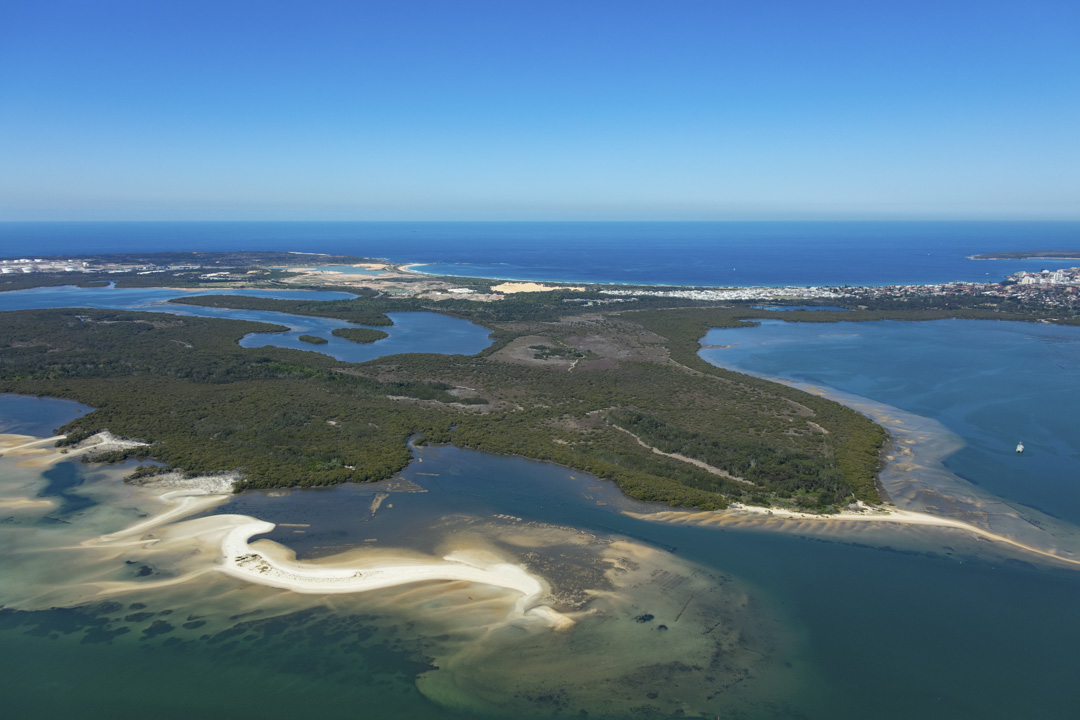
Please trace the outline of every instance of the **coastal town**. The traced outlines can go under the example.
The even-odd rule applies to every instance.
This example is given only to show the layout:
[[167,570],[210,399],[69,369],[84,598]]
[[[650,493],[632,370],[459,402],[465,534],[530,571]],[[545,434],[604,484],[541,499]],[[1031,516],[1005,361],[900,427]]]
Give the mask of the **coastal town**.
[[[1047,270],[1018,272],[1001,281],[980,283],[962,281],[933,284],[866,286],[650,287],[605,287],[595,292],[608,299],[581,300],[596,304],[633,301],[636,297],[674,298],[705,302],[876,301],[924,301],[953,298],[986,298],[988,302],[1007,300],[1030,306],[1070,309],[1080,308],[1080,266]],[[118,259],[107,261],[100,258],[26,258],[0,259],[0,276],[15,276],[36,273],[61,274],[154,275],[168,273],[184,273],[192,280],[214,283],[245,281],[252,275],[268,269],[233,268],[219,260],[207,265],[196,263],[132,263]],[[442,278],[413,270],[411,265],[387,263],[365,266],[366,278],[305,267],[277,268],[298,275],[283,281],[292,284],[299,280],[336,285],[378,286],[381,281],[400,281],[410,275],[417,280],[440,281],[437,287],[425,285],[395,288],[395,295],[423,295],[435,300],[453,297],[487,301],[502,299],[504,294],[553,290],[589,290],[584,287],[571,288],[533,283],[505,283],[493,286],[488,294],[469,287],[454,287]]]
[[989,300],[998,299],[1010,299],[1033,305],[1069,308],[1080,307],[1080,267],[1015,273],[1003,281],[982,283],[961,282],[915,285],[860,286],[808,286],[657,289],[600,289],[599,294],[624,298],[643,297],[661,297],[705,301],[743,301],[778,302],[794,300],[805,301],[905,299],[909,300],[957,297],[985,297]]

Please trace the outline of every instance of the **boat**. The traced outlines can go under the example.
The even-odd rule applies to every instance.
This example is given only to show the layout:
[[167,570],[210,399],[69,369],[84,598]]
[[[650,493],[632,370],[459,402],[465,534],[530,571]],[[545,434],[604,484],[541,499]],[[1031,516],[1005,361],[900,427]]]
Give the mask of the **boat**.
[[1024,446],[1022,442],[1022,441],[1017,444],[1016,449],[1016,453],[1021,455],[1024,451]]

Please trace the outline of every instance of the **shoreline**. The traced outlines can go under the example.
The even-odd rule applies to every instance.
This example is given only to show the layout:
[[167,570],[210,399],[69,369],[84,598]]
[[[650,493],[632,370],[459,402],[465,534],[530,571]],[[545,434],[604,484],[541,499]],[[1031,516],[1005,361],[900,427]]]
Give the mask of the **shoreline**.
[[[624,515],[645,521],[669,524],[685,524],[701,526],[720,526],[733,524],[748,520],[766,525],[774,521],[796,521],[810,525],[825,526],[846,523],[875,523],[927,527],[958,530],[989,541],[1000,543],[1080,570],[1080,558],[1068,557],[962,521],[921,512],[867,505],[864,512],[843,511],[838,513],[824,514],[805,513],[786,509],[733,505],[723,511],[661,511],[653,513],[637,513],[623,510]],[[798,532],[800,527],[783,529]]]
[[897,524],[947,527],[966,531],[985,539],[998,541],[1021,550],[1072,565],[1080,565],[1080,528],[1031,508],[990,493],[949,471],[944,464],[945,458],[964,447],[964,441],[938,421],[835,388],[782,378],[729,366],[716,366],[791,387],[837,402],[868,417],[887,431],[889,438],[881,453],[885,462],[876,483],[892,507],[866,506],[877,511],[868,514],[849,512],[819,515],[778,508],[736,508],[744,514],[729,517],[784,520],[821,522],[864,521],[892,522]]
[[297,562],[287,548],[268,541],[258,541],[258,549],[249,542],[253,536],[270,532],[277,526],[272,523],[244,516],[224,516],[242,520],[226,534],[221,544],[220,571],[249,582],[306,594],[331,594],[364,592],[424,582],[451,582],[460,581],[482,584],[520,593],[510,617],[514,620],[538,620],[555,629],[567,629],[575,623],[570,618],[539,602],[548,589],[544,581],[516,564],[490,561],[477,553],[456,551],[441,558],[425,561],[404,557],[390,558],[341,566],[330,563]]
[[[67,435],[60,435],[44,438],[37,438],[27,441],[31,436],[12,434],[0,434],[0,457],[25,458],[17,464],[21,467],[40,467],[58,462],[79,458],[90,453],[103,453],[148,445],[149,443],[117,437],[105,429],[88,437],[72,446],[61,448],[44,445],[66,439]],[[9,443],[20,443],[13,446]]]
[[935,282],[923,280],[904,283],[892,282],[873,283],[851,282],[828,285],[817,284],[795,285],[789,283],[744,285],[718,285],[684,284],[653,282],[636,282],[571,279],[546,277],[540,278],[528,278],[498,275],[470,275],[441,272],[437,273],[415,269],[423,267],[451,263],[429,262],[417,262],[400,264],[389,263],[401,272],[433,278],[458,278],[468,280],[500,282],[551,284],[573,284],[586,286],[586,290],[593,287],[612,288],[644,288],[649,290],[670,289],[678,291],[707,290],[731,291],[760,289],[771,290],[788,288],[803,289],[826,287],[877,288],[891,287],[895,285],[932,286],[954,281],[944,280]]
[[[227,514],[190,518],[225,503],[232,495],[222,490],[232,477],[219,475],[188,478],[163,476],[162,485],[121,483],[123,487],[165,507],[120,530],[83,540],[77,546],[89,549],[166,546],[172,542],[196,540],[208,549],[213,559],[203,567],[146,588],[179,584],[216,570],[249,583],[282,589],[299,594],[338,594],[367,592],[419,583],[477,583],[519,594],[506,620],[512,623],[540,624],[555,630],[566,630],[575,624],[573,619],[543,603],[551,589],[545,580],[524,568],[483,551],[457,550],[439,558],[419,558],[402,550],[378,553],[375,557],[352,557],[334,562],[334,558],[319,562],[299,562],[287,547],[264,539],[251,544],[252,537],[274,531],[276,524],[245,515]],[[22,435],[0,434],[0,449],[24,467],[24,453],[38,467],[71,458],[57,448],[41,446],[60,437],[38,438]],[[0,497],[0,508],[7,510],[48,510],[56,505],[50,498]],[[99,582],[99,594],[106,595],[131,589],[127,583]],[[94,443],[83,449],[91,450],[105,443]]]

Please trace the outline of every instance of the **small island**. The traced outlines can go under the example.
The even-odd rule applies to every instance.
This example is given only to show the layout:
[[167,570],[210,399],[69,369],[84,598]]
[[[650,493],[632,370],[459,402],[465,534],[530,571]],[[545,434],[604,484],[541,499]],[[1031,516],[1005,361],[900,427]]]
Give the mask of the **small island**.
[[323,345],[328,344],[328,340],[324,338],[305,334],[306,335],[301,335],[297,338],[302,342],[303,342],[315,345]]
[[389,337],[388,333],[379,330],[367,328],[340,328],[332,330],[332,335],[357,343],[364,344],[369,344],[385,338]]

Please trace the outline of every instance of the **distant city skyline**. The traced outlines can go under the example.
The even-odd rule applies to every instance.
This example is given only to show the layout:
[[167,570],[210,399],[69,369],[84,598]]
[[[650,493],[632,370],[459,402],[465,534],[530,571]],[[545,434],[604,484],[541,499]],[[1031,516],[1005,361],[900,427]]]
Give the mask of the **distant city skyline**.
[[347,2],[183,2],[8,0],[0,11],[0,220],[584,220],[1013,219],[1080,220],[1080,2],[996,0],[886,4],[835,0],[758,2]]

